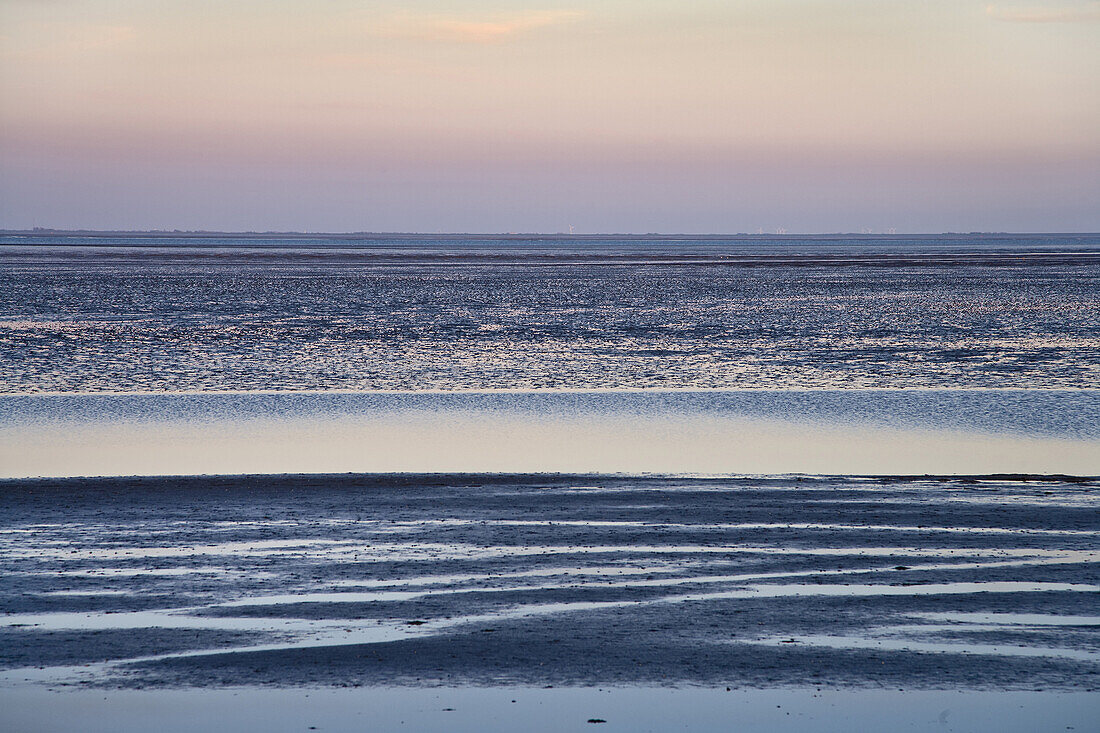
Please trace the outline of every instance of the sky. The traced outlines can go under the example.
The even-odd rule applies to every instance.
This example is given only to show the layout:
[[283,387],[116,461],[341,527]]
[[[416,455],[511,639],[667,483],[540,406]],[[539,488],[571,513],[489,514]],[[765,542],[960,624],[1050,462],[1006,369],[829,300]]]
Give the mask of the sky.
[[0,0],[0,227],[341,231],[648,233],[1036,231],[1100,231],[1100,0],[464,0]]

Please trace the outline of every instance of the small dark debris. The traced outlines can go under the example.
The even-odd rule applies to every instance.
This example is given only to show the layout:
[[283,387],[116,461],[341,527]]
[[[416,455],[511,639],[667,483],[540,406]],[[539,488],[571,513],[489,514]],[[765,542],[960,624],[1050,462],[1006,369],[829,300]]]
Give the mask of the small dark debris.
[[591,718],[587,720],[587,723],[594,724],[606,723],[607,721],[603,719],[595,718]]
[[413,620],[407,622],[406,621],[407,625],[412,625],[417,626],[425,624],[427,622],[420,620]]

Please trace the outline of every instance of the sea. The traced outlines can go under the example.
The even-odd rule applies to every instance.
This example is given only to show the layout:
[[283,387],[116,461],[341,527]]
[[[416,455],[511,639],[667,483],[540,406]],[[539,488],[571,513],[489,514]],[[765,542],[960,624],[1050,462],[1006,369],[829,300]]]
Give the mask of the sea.
[[0,243],[0,477],[383,471],[569,471],[734,474],[1100,473],[1100,235],[782,236],[713,237],[136,235],[54,236],[8,234]]
[[15,730],[590,730],[1086,730],[1100,715],[1100,234],[881,236],[671,236],[72,234],[25,232],[0,234],[0,727]]
[[847,236],[694,238],[650,237],[387,236],[337,237],[128,236],[62,237],[0,236],[0,393],[192,392],[561,389],[1080,389],[1100,386],[1100,235]]

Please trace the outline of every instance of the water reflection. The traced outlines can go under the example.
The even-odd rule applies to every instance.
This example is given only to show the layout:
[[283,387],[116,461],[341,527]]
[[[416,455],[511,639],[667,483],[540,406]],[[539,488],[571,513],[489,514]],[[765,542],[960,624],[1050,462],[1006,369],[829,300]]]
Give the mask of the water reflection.
[[714,474],[927,474],[1056,473],[1087,475],[1100,474],[1100,391],[628,392],[412,394],[252,394],[0,396],[0,476],[159,475],[379,472],[532,472]]

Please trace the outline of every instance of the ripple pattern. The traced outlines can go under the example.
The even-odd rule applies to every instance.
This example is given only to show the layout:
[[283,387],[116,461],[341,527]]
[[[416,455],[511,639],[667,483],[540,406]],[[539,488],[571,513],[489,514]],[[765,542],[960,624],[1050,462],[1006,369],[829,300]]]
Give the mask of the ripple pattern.
[[1094,689],[1100,681],[1100,511],[1100,486],[1089,480],[756,478],[646,478],[577,476],[396,475],[0,481],[0,569],[6,580],[0,600],[0,657],[6,679],[100,685],[656,684],[797,685]]

